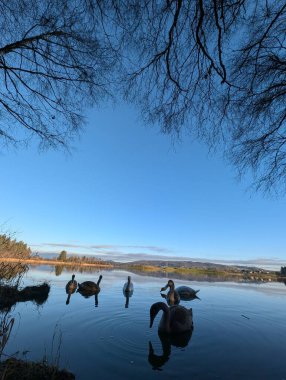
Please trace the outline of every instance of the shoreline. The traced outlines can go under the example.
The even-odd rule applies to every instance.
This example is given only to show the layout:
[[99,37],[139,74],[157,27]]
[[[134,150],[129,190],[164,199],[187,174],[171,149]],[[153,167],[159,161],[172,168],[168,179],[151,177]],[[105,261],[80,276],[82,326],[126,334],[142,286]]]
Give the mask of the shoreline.
[[93,268],[125,270],[135,273],[141,273],[165,277],[169,275],[178,278],[182,277],[186,279],[209,280],[219,279],[224,281],[229,280],[260,282],[286,282],[286,276],[282,276],[279,272],[261,270],[257,268],[251,268],[247,269],[222,266],[202,267],[196,266],[188,267],[163,266],[153,263],[156,265],[151,265],[151,263],[97,263],[62,261],[40,258],[21,259],[17,258],[0,258],[0,262],[5,263],[18,263],[24,265],[29,265],[33,266],[48,265],[58,267],[75,268],[73,267],[86,268]]
[[71,262],[67,261],[63,261],[44,259],[26,259],[6,258],[0,258],[0,262],[12,262],[16,263],[25,264],[37,265],[37,264],[41,265],[45,265],[45,264],[49,265],[53,265],[74,266],[84,266],[91,267],[89,266],[96,267],[112,268],[115,267],[111,264],[107,264],[89,263]]

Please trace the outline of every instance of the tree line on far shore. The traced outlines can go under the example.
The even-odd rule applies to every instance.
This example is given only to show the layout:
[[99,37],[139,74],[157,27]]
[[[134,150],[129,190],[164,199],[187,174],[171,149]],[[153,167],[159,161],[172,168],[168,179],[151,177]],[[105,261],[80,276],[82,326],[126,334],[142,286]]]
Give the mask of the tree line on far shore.
[[[39,260],[43,259],[42,257],[37,254],[33,254],[31,250],[26,243],[22,241],[18,241],[7,234],[0,234],[0,258],[17,258],[22,260],[25,259],[34,259]],[[56,260],[62,262],[82,263],[93,264],[102,264],[103,262],[101,259],[93,256],[89,256],[83,255],[84,256],[74,255],[68,255],[67,251],[62,250],[59,254]],[[45,259],[46,260],[50,260],[54,261],[56,259]]]
[[68,258],[68,254],[67,251],[63,250],[63,252],[62,250],[57,258],[58,261],[65,262],[79,263],[94,264],[103,264],[104,262],[99,258],[93,256],[89,256],[83,255],[84,256],[74,255],[70,255]]

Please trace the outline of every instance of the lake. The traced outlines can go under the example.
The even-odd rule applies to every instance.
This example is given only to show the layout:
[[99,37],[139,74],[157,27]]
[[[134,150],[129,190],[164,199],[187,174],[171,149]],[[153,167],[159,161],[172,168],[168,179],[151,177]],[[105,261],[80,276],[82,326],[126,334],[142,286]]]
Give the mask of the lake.
[[[173,339],[160,339],[157,330],[162,313],[157,315],[153,327],[149,329],[149,311],[152,304],[159,301],[166,302],[160,295],[160,290],[167,282],[168,278],[159,278],[122,271],[95,271],[88,273],[74,272],[79,283],[88,280],[96,281],[102,273],[101,290],[96,304],[95,297],[85,298],[78,293],[73,294],[67,306],[65,285],[71,278],[72,271],[55,272],[54,266],[31,267],[23,278],[20,286],[36,285],[46,281],[50,284],[50,292],[47,301],[39,306],[32,302],[20,302],[13,306],[9,314],[15,321],[9,340],[5,348],[5,354],[12,355],[29,360],[46,360],[68,370],[74,374],[77,380],[134,378],[139,379],[268,379],[286,379],[286,286],[282,283],[245,284],[230,282],[197,282],[174,279],[176,286],[185,285],[201,290],[198,294],[200,298],[190,301],[181,301],[181,305],[193,309],[194,328],[191,336],[187,336],[184,341],[177,342]],[[130,274],[134,285],[134,292],[127,305],[122,289]]]

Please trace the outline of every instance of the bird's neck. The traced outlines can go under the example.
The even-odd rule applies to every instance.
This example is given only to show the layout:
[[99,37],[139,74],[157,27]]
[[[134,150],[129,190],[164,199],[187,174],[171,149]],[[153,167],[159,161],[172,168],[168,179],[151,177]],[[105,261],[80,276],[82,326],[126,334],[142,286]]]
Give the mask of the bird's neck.
[[169,331],[170,333],[170,311],[168,306],[164,304],[163,304],[161,308],[163,312],[163,314],[161,318],[160,326],[160,330],[161,330],[168,333]]

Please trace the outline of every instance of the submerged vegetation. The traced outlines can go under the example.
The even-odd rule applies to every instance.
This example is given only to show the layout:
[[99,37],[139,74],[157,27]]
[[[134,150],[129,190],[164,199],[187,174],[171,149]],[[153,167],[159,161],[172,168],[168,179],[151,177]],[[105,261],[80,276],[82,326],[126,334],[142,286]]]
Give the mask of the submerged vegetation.
[[29,267],[27,264],[20,262],[12,262],[14,263],[4,261],[0,263],[0,283],[4,281],[8,281],[13,282],[15,279],[20,280],[22,276],[23,275],[28,271]]

